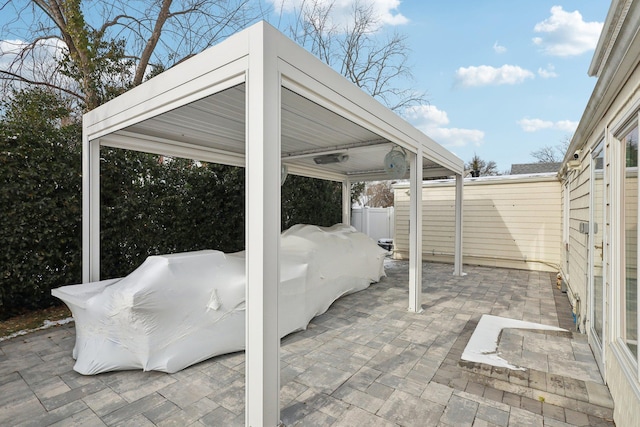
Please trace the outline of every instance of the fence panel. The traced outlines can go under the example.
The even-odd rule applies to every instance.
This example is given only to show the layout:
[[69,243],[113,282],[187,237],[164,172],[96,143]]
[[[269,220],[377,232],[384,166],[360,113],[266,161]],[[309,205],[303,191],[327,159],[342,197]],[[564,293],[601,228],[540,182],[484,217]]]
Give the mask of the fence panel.
[[351,223],[357,230],[366,234],[375,240],[383,238],[393,238],[395,232],[394,228],[395,224],[393,207],[385,208],[375,208],[366,207],[362,208],[352,208]]

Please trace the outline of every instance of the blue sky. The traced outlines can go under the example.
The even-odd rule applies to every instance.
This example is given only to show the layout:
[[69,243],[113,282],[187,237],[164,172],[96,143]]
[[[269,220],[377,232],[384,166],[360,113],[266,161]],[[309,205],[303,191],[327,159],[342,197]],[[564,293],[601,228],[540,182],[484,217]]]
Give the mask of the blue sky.
[[[409,0],[364,0],[375,5],[385,25],[382,31],[395,29],[407,35],[412,52],[410,61],[415,79],[415,88],[427,93],[428,104],[405,112],[405,117],[415,126],[467,162],[476,154],[486,161],[495,160],[499,171],[508,171],[513,163],[536,162],[530,153],[545,146],[557,146],[572,135],[596,83],[596,78],[586,75],[610,3],[602,0],[559,1],[531,0],[506,1],[488,0],[467,1]],[[347,13],[352,0],[335,0],[336,11]],[[276,6],[298,4],[301,0],[267,0]]]
[[[596,83],[596,78],[586,75],[610,2],[602,0],[471,0],[252,0],[252,4],[271,11],[269,21],[277,27],[291,17],[286,12],[300,7],[303,2],[333,3],[334,22],[344,22],[356,1],[372,6],[380,17],[381,33],[397,30],[408,37],[408,43],[411,50],[410,63],[415,78],[410,87],[427,94],[428,103],[402,113],[412,124],[467,162],[476,154],[486,161],[495,161],[500,172],[508,171],[513,163],[536,162],[530,153],[546,146],[558,146],[572,135]],[[13,17],[0,15],[0,24]],[[286,11],[281,18],[277,12],[282,9]],[[0,49],[6,43],[0,39]]]

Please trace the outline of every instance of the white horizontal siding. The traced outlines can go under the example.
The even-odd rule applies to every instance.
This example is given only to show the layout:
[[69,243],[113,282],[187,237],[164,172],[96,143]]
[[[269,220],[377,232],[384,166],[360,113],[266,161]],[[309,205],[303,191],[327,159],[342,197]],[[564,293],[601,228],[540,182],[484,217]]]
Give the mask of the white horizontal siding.
[[[560,182],[554,178],[547,176],[534,179],[510,179],[486,181],[478,180],[471,183],[465,183],[463,217],[463,262],[469,264],[551,271],[558,271],[562,247]],[[426,182],[423,187],[423,259],[432,261],[453,262],[455,230],[455,187],[453,183]],[[409,201],[408,190],[405,186],[395,186],[395,257],[406,258],[408,254]]]
[[[580,222],[588,223],[590,219],[590,165],[589,156],[583,156],[581,168],[570,173],[569,191],[570,189],[569,219],[568,276],[565,270],[565,278],[568,278],[569,296],[575,307],[575,297],[585,298],[587,294],[588,274],[588,234],[579,232]],[[581,322],[586,318],[587,304],[583,303],[579,308],[580,312],[576,313]]]

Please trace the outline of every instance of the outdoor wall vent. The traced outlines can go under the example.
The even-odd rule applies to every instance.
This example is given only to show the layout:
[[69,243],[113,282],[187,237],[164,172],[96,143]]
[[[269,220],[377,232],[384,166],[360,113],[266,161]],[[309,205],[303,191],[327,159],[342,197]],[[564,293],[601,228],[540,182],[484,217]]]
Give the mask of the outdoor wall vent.
[[349,158],[348,154],[338,153],[333,154],[328,154],[320,156],[314,157],[313,159],[315,163],[321,165],[326,164],[339,163],[346,162]]

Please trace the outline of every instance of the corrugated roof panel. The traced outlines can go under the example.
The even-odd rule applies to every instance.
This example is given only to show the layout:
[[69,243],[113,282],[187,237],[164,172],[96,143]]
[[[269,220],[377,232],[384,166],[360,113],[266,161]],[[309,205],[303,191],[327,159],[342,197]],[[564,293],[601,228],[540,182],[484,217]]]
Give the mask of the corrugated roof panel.
[[281,117],[282,129],[282,154],[307,150],[315,148],[326,148],[358,142],[371,141],[381,139],[377,135],[323,107],[287,89],[282,89],[282,113]]
[[[385,156],[393,146],[392,142],[387,142],[375,133],[288,89],[282,88],[281,138],[283,161],[290,165],[301,165],[306,167],[325,170],[335,173],[352,175],[356,180],[359,174],[371,175],[383,174],[383,161]],[[245,153],[245,105],[246,99],[245,84],[241,84],[126,128],[127,131],[164,139],[197,145],[238,154]],[[341,152],[350,156],[346,162],[318,166],[314,161],[314,157],[321,155],[321,151],[334,152]],[[428,169],[436,164],[424,159],[424,168]]]

